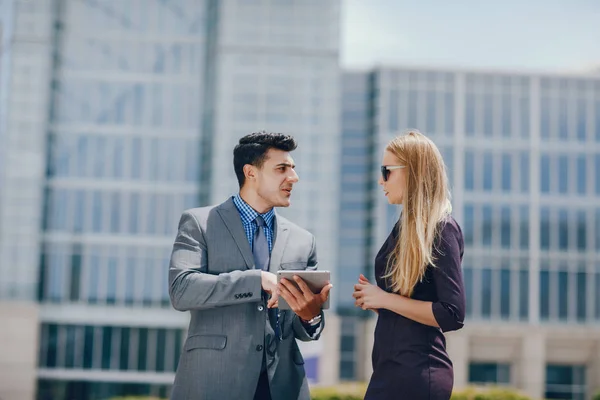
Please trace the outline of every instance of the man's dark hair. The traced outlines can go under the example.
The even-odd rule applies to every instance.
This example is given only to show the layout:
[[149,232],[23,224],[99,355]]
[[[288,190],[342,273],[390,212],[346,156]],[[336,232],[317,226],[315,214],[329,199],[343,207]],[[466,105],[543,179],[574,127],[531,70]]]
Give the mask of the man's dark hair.
[[234,159],[234,168],[240,188],[245,184],[245,177],[243,169],[244,165],[249,164],[261,169],[265,161],[268,150],[272,148],[287,152],[291,152],[297,148],[297,141],[290,135],[262,131],[249,134],[241,138],[233,151]]

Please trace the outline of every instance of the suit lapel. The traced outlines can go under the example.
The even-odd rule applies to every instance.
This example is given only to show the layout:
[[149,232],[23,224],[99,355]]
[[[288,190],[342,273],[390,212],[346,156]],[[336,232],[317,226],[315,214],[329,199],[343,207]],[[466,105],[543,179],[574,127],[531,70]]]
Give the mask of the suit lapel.
[[289,228],[283,219],[276,216],[274,221],[276,226],[275,233],[273,240],[274,241],[270,259],[269,270],[270,272],[275,273],[280,269],[280,265],[288,238],[289,232]]
[[246,268],[249,269],[254,266],[254,258],[242,224],[240,215],[231,198],[217,208],[217,212],[218,212],[240,251],[246,264]]

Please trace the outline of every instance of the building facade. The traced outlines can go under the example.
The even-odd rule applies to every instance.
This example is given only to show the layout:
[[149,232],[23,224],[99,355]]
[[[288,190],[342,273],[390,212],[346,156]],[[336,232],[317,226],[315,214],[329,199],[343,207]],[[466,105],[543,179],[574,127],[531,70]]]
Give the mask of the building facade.
[[[337,186],[331,184],[337,175],[339,126],[339,3],[216,0],[150,1],[2,0],[1,116],[0,144],[0,250],[0,314],[14,329],[2,333],[0,356],[0,396],[4,399],[101,399],[132,394],[168,397],[189,317],[172,309],[168,297],[168,262],[181,211],[196,206],[220,203],[238,190],[233,172],[232,151],[240,136],[263,129],[293,134],[301,143],[294,155],[301,182],[295,190],[293,209],[280,212],[313,232],[319,239],[319,261],[330,270],[336,266]],[[308,376],[314,383],[328,377],[328,361],[319,359],[322,343],[303,346]],[[7,351],[27,347],[31,352]]]
[[[342,168],[342,199],[354,198],[346,182],[355,181],[360,161],[352,151],[359,151],[363,146],[350,147],[347,143],[370,142],[371,156],[364,163],[370,167],[371,197],[358,199],[352,207],[361,211],[348,216],[342,203],[341,229],[369,209],[372,242],[353,233],[340,233],[340,249],[363,245],[369,255],[365,263],[354,262],[353,275],[362,270],[372,275],[372,260],[399,215],[399,210],[388,205],[376,184],[382,151],[393,136],[408,128],[417,128],[435,140],[445,159],[453,192],[453,214],[462,226],[465,238],[463,269],[467,300],[467,321],[464,329],[448,334],[448,348],[454,362],[456,388],[469,384],[496,383],[518,387],[535,397],[586,399],[600,389],[600,255],[600,78],[596,76],[565,76],[545,74],[437,70],[410,68],[382,68],[371,71],[345,74],[342,110],[343,160],[352,160]],[[355,325],[340,344],[340,349],[354,365],[354,373],[341,378],[368,379],[370,347],[355,344],[373,339],[374,318],[361,325],[348,318],[342,325]],[[357,97],[371,100],[369,115],[357,109]],[[360,127],[367,126],[362,135],[349,128],[358,117]],[[341,276],[342,283],[356,277]],[[347,298],[344,306],[351,307],[351,300]],[[339,367],[344,370],[343,356]]]

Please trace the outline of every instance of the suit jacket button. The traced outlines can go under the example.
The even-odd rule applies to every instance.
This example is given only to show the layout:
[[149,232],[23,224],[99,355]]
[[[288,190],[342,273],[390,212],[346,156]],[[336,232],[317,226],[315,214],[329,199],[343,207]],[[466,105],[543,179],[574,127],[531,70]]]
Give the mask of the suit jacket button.
[[257,345],[256,348],[257,351],[261,351],[263,350],[263,346],[261,345]]
[[263,311],[264,309],[263,305],[259,305],[258,307],[258,311]]

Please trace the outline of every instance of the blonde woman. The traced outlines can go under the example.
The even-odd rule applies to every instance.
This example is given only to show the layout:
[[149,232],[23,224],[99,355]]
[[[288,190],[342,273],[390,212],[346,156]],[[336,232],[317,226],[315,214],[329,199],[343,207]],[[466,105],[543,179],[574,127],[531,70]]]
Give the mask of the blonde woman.
[[453,367],[446,351],[444,332],[462,328],[465,311],[465,298],[461,267],[463,252],[463,237],[460,227],[451,215],[447,177],[442,157],[434,143],[418,131],[411,131],[392,140],[385,149],[379,182],[390,204],[403,205],[400,219],[381,248],[375,260],[376,284],[371,284],[362,274],[354,288],[355,305],[378,313],[372,358],[373,371],[365,399],[448,400],[451,395],[453,384]]

